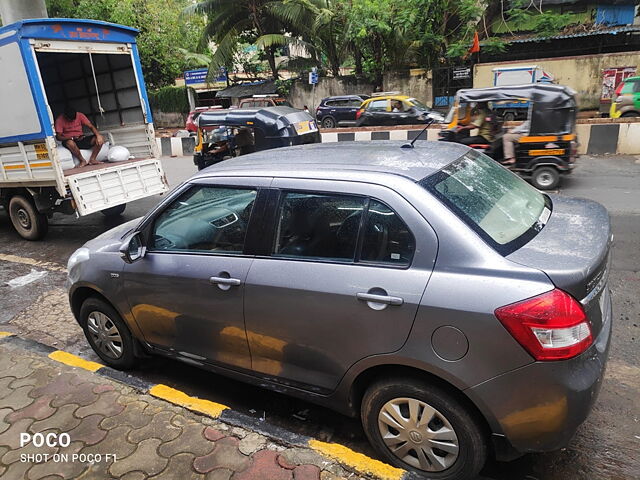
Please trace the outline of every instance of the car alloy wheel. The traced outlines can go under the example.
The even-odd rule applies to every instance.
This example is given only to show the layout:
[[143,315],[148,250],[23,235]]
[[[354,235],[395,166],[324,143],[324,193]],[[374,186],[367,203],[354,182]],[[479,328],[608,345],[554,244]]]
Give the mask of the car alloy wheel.
[[402,461],[418,469],[430,472],[440,472],[452,466],[458,457],[459,451],[459,445],[458,438],[449,420],[439,411],[425,402],[412,398],[401,397],[392,399],[382,406],[378,416],[378,425],[383,441],[391,453]]
[[118,359],[123,356],[123,341],[120,332],[114,322],[108,316],[101,312],[97,311],[92,311],[87,318],[87,330],[96,348],[109,358]]

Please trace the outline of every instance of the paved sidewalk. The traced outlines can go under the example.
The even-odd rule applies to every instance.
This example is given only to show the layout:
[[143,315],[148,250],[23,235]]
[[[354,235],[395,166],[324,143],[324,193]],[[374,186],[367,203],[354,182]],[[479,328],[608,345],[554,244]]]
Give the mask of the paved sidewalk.
[[[0,478],[7,480],[112,479],[140,480],[144,479],[273,480],[335,480],[341,478],[358,479],[357,475],[348,472],[338,464],[307,448],[280,445],[262,435],[199,415],[137,391],[130,387],[84,370],[67,366],[8,342],[1,342],[0,347]],[[31,442],[20,447],[21,434],[31,434]],[[53,446],[38,445],[42,438],[48,438]],[[65,438],[61,433],[68,433],[68,446]],[[46,437],[51,432],[59,435]]]

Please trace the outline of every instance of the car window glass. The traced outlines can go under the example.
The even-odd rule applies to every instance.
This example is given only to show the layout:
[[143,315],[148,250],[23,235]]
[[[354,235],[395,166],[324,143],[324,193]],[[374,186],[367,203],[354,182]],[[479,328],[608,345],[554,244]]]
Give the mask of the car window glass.
[[640,93],[640,81],[635,81],[633,82],[634,88],[634,93]]
[[373,111],[386,111],[387,105],[387,100],[374,100],[369,103],[369,105],[368,110]]
[[279,211],[279,217],[274,254],[280,256],[327,259],[337,261],[354,261],[361,215],[365,204],[365,198],[347,195],[289,192],[284,194]]
[[236,254],[242,253],[248,224],[257,191],[253,189],[247,189],[205,186],[195,186],[183,194],[158,216],[155,221],[152,239],[153,249],[163,251],[185,251]]
[[351,107],[359,107],[362,103],[361,101],[356,99],[352,99],[351,101],[350,99],[348,105]]
[[621,93],[622,94],[626,94],[633,93],[634,89],[634,83],[636,82],[626,82],[623,87]]
[[386,205],[374,200],[370,201],[363,233],[363,239],[360,260],[364,261],[397,265],[410,265],[415,248],[414,237],[402,219]]

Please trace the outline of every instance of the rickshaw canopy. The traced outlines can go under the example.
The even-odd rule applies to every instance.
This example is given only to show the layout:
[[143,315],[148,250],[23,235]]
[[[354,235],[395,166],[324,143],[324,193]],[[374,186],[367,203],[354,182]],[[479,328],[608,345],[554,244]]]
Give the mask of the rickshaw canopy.
[[531,122],[530,135],[543,135],[550,134],[559,135],[572,133],[574,129],[577,109],[576,92],[570,88],[565,86],[546,84],[528,84],[529,85],[495,87],[478,89],[467,89],[459,90],[456,95],[456,105],[471,103],[510,101],[519,100],[525,100],[530,102],[529,118]]
[[293,137],[310,133],[317,132],[317,128],[312,117],[306,112],[289,107],[281,106],[277,107],[249,108],[222,110],[202,113],[198,118],[197,123],[200,128],[215,126],[244,127],[259,129],[264,138],[285,137]]

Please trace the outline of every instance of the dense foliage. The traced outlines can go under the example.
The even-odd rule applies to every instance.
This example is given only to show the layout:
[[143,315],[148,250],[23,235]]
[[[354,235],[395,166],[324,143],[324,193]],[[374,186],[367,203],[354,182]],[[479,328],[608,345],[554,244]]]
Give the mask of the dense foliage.
[[181,18],[181,11],[193,2],[189,0],[46,0],[49,17],[83,18],[96,19],[132,26],[140,30],[137,41],[146,82],[152,88],[173,84],[176,78],[191,64],[178,49],[191,50],[201,37],[204,26],[204,19],[197,17],[185,19]]
[[185,114],[189,113],[190,109],[186,87],[180,87],[166,86],[154,91],[149,91],[149,98],[150,104],[153,110],[160,110],[164,112],[177,112]]
[[[357,75],[364,75],[381,85],[383,72],[410,66],[432,68],[453,59],[459,60],[467,54],[475,32],[479,31],[486,53],[504,52],[505,42],[491,35],[487,24],[497,12],[503,13],[504,0],[490,0],[486,3],[476,0],[202,0],[186,9],[187,18],[203,14],[208,22],[201,45],[211,41],[215,44],[211,65],[213,71],[222,66],[233,67],[233,60],[242,42],[254,44],[265,54],[273,77],[278,78],[277,48],[288,51],[288,65],[283,65],[290,70],[301,70],[316,66],[322,71],[339,76],[341,66],[353,67]],[[541,21],[541,28],[546,25],[551,29],[556,18],[548,17]]]

